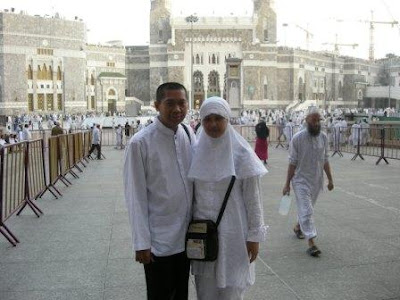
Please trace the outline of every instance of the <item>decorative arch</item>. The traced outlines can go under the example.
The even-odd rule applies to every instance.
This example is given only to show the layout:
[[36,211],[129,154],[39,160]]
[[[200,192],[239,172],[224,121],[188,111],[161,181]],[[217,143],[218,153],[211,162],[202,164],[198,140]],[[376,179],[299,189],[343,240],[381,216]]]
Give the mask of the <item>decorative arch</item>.
[[42,79],[42,69],[40,65],[38,65],[37,74],[37,79],[40,80]]
[[41,75],[41,79],[42,79],[46,80],[48,75],[48,72],[46,64],[43,64],[42,74]]
[[27,75],[27,79],[30,80],[34,79],[33,78],[33,71],[31,65],[28,65]]
[[357,100],[362,100],[363,98],[363,92],[360,88],[357,93]]
[[304,99],[304,82],[302,77],[299,77],[298,82],[298,99],[302,102]]
[[115,88],[114,87],[110,87],[107,91],[107,96],[108,112],[111,114],[115,114],[113,113],[117,112],[117,92]]
[[116,92],[115,89],[111,88],[108,90],[108,96],[116,96]]
[[61,68],[59,65],[57,68],[57,80],[62,80],[62,75]]
[[343,86],[341,81],[339,81],[338,88],[338,94],[339,98],[343,98]]
[[219,74],[218,72],[214,70],[215,71],[211,71],[208,76],[208,88],[207,97],[216,96],[220,96],[220,89],[219,78]]
[[47,73],[47,78],[48,80],[52,80],[53,78],[53,70],[51,66],[50,65]]
[[198,71],[195,71],[193,75],[194,89],[194,109],[199,109],[204,99],[205,99],[204,94],[204,76],[202,72],[197,70]]

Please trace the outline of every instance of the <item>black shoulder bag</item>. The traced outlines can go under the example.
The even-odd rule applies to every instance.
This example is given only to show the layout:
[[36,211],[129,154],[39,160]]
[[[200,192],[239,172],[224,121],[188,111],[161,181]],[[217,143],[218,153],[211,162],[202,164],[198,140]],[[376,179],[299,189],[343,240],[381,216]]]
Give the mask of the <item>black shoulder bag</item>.
[[186,239],[185,248],[187,257],[192,260],[205,261],[213,261],[217,259],[218,253],[218,226],[220,222],[227,204],[227,201],[229,197],[236,178],[235,176],[232,176],[230,183],[223,202],[216,222],[209,220],[194,220],[190,222],[188,230],[186,234]]

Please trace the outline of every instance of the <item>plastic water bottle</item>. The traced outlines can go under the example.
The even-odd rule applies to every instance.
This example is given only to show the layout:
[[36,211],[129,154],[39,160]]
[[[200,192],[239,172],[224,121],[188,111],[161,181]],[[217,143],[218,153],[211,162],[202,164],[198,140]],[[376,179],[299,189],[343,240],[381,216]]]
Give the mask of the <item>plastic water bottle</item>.
[[290,209],[291,203],[291,197],[287,194],[281,198],[279,209],[279,214],[284,216],[287,215]]

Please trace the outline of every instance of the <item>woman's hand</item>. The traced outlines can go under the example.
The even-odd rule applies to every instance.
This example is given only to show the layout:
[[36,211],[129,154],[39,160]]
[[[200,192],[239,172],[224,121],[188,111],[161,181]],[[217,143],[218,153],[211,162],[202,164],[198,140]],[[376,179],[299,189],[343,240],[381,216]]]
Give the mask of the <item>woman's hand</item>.
[[248,255],[251,263],[257,258],[259,250],[259,242],[253,242],[247,241],[246,243]]

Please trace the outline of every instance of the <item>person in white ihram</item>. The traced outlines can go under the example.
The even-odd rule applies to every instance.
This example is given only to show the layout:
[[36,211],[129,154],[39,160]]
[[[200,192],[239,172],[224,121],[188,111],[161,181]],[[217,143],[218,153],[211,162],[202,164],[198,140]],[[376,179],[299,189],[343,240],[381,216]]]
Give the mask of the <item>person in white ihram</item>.
[[321,117],[318,112],[312,112],[306,116],[307,129],[295,134],[290,145],[289,152],[289,164],[286,182],[283,189],[283,195],[289,194],[290,190],[290,183],[291,181],[295,195],[297,206],[298,218],[298,222],[294,228],[297,238],[302,239],[306,238],[308,242],[308,248],[307,253],[311,256],[315,257],[320,255],[321,251],[315,244],[315,240],[317,233],[313,217],[315,204],[318,196],[323,187],[323,170],[326,174],[328,179],[328,190],[332,191],[334,187],[328,157],[328,142],[326,134],[321,131],[320,121]]
[[199,134],[198,141],[194,147],[193,159],[187,178],[194,180],[195,199],[193,205],[193,219],[205,219],[216,220],[232,176],[237,176],[234,184],[218,229],[219,247],[217,261],[192,261],[192,272],[195,277],[197,296],[199,300],[237,300],[242,299],[246,288],[255,283],[255,259],[257,258],[260,242],[264,241],[267,228],[264,224],[260,182],[260,177],[268,172],[245,139],[238,134],[229,122],[231,111],[228,104],[224,99],[217,97],[212,97],[204,101],[200,109],[200,116],[203,128]]

